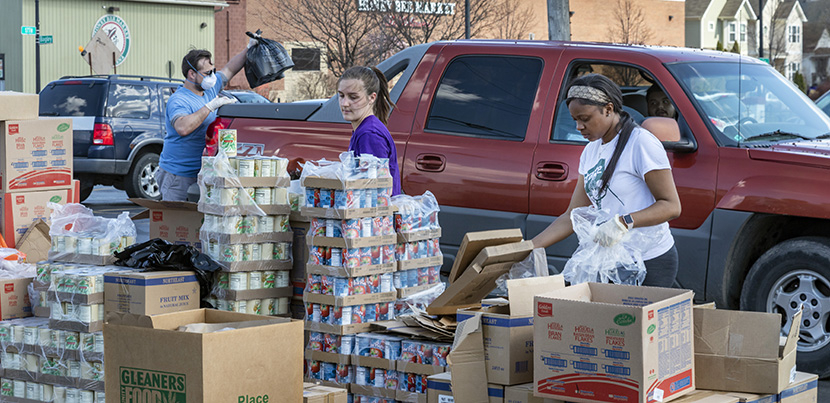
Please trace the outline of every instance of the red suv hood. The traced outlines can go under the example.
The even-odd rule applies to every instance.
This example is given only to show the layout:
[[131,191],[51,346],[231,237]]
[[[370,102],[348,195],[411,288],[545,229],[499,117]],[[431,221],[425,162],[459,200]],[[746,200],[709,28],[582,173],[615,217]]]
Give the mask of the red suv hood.
[[830,168],[830,140],[822,140],[818,141],[809,141],[789,143],[782,143],[774,145],[768,148],[758,149],[749,149],[748,153],[751,159],[822,167],[826,168]]

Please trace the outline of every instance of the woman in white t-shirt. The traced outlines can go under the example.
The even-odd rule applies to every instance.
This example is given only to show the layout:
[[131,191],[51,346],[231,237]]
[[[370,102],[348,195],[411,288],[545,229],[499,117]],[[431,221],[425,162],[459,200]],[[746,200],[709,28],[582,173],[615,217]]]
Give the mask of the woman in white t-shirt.
[[569,213],[575,208],[587,206],[610,210],[616,217],[600,225],[596,241],[608,247],[619,242],[628,231],[646,227],[660,234],[660,240],[642,253],[647,272],[643,285],[672,287],[677,273],[678,257],[667,221],[680,216],[681,206],[666,153],[660,141],[650,132],[637,125],[622,107],[622,95],[618,86],[606,77],[598,74],[590,74],[575,79],[569,87],[566,103],[580,133],[589,141],[580,157],[578,182],[571,199],[568,210],[532,240],[535,247],[547,247],[566,238],[574,232]]

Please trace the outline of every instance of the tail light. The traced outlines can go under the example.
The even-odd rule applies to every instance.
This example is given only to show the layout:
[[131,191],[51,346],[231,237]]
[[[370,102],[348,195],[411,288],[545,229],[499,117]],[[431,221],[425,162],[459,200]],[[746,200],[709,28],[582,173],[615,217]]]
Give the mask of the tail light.
[[105,123],[97,123],[94,125],[93,136],[93,145],[114,145],[113,133],[110,125]]
[[206,146],[203,155],[210,156],[214,156],[217,151],[218,134],[218,130],[225,129],[229,127],[233,119],[219,117],[210,124],[207,129],[206,134]]

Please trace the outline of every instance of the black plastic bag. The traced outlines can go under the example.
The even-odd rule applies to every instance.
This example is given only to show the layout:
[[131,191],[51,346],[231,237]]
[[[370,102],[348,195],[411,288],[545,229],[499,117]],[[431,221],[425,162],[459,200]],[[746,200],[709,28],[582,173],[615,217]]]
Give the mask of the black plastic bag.
[[260,36],[261,31],[258,29],[256,33],[246,32],[248,36],[257,40],[257,44],[251,47],[247,51],[247,59],[245,63],[245,74],[248,82],[251,88],[275,81],[284,77],[284,72],[289,69],[294,67],[294,63],[283,46],[277,42]]
[[153,271],[194,271],[200,286],[200,307],[213,308],[203,300],[209,297],[213,287],[214,278],[211,274],[221,269],[220,265],[207,255],[200,252],[192,246],[180,245],[175,245],[161,239],[157,238],[140,244],[135,244],[126,248],[121,252],[115,253],[116,265],[142,269],[146,272]]

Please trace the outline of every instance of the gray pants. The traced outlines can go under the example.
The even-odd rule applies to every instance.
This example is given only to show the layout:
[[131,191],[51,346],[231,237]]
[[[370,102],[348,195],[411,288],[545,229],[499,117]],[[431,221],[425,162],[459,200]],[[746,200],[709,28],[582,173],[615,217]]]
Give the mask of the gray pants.
[[679,260],[676,246],[673,246],[669,251],[655,258],[644,261],[647,272],[646,277],[642,285],[645,286],[664,287],[669,288],[673,286],[677,275]]
[[176,175],[165,171],[160,166],[156,174],[156,178],[159,184],[163,201],[187,201],[187,189],[198,180],[194,176],[193,178]]

